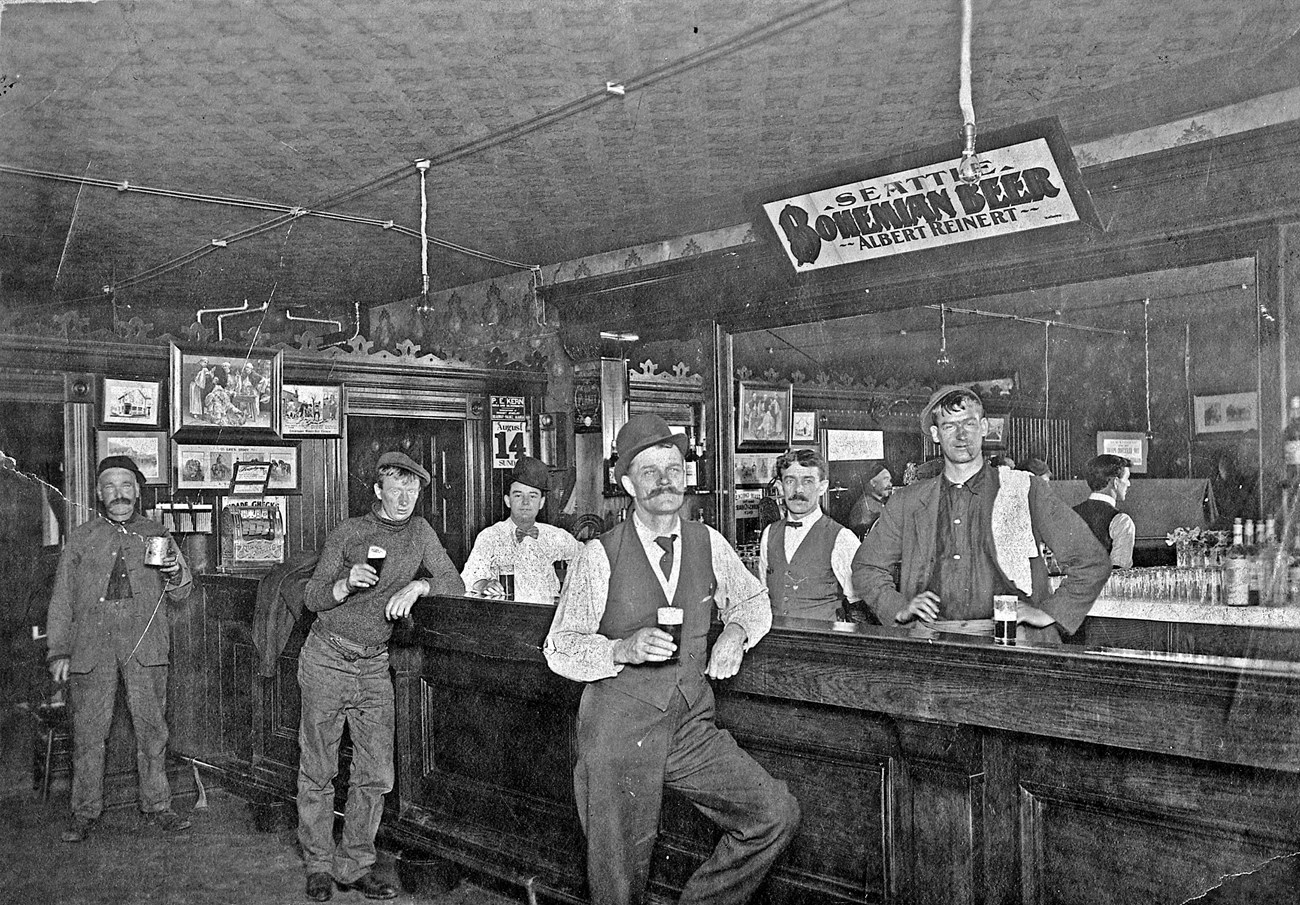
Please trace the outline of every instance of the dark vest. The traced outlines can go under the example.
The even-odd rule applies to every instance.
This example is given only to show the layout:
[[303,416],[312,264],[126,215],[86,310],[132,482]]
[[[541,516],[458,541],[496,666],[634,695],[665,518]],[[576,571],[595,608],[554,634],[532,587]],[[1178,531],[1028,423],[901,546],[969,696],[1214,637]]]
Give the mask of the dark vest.
[[[705,525],[685,520],[680,522],[681,537],[674,551],[681,559],[678,584],[673,604],[685,610],[677,663],[626,664],[617,676],[597,682],[666,711],[676,690],[679,686],[687,701],[694,704],[707,688],[704,672],[707,666],[707,637],[714,610],[713,594],[717,586],[712,566],[710,537]],[[655,572],[659,566],[648,559],[631,517],[599,538],[611,566],[605,611],[598,632],[611,639],[624,639],[641,628],[657,625],[657,608],[669,605]]]
[[844,527],[824,514],[809,529],[790,562],[785,559],[785,520],[774,523],[769,529],[767,548],[767,572],[765,577],[774,616],[787,616],[812,619],[835,620],[837,608],[845,602],[844,594],[831,566],[831,557],[837,537]]
[[1094,499],[1088,499],[1072,508],[1079,514],[1109,554],[1112,549],[1112,539],[1110,533],[1110,525],[1115,516],[1119,514],[1118,508],[1109,503]]

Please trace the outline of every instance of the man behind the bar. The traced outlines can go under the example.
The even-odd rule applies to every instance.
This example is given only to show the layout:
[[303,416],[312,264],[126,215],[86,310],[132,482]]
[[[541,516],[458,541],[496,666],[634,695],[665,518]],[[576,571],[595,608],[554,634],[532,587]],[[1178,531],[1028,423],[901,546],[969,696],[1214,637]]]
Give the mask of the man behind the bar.
[[[314,901],[329,901],[335,881],[341,889],[356,889],[372,900],[395,898],[397,889],[374,875],[375,839],[382,814],[384,796],[394,784],[394,689],[389,673],[388,643],[395,620],[406,618],[418,598],[435,594],[464,595],[464,584],[430,524],[414,512],[420,492],[431,482],[427,470],[401,452],[386,452],[379,457],[375,486],[376,503],[367,515],[346,520],[328,535],[312,578],[307,582],[305,605],[317,615],[299,656],[298,680],[301,688],[300,765],[298,780],[299,839],[307,872],[306,896]],[[345,721],[349,727],[353,750],[342,841],[334,843],[334,779],[338,771],[338,750]],[[367,562],[372,545],[387,552],[379,572]],[[430,577],[416,578],[422,568]]]
[[[931,396],[921,415],[921,424],[942,452],[943,473],[899,489],[853,559],[853,583],[884,625],[919,624],[926,631],[992,635],[993,595],[1013,594],[1018,597],[1019,638],[1054,642],[1077,631],[1110,572],[1109,562],[1082,520],[1051,492],[1046,482],[1023,471],[997,469],[984,458],[981,447],[989,426],[979,397],[967,387],[944,386]],[[1057,590],[1052,593],[1040,549],[1044,542],[1052,550],[1065,576]],[[892,578],[896,567],[901,568],[899,585]]]
[[[188,829],[192,823],[173,811],[165,761],[168,731],[165,719],[171,620],[164,600],[179,601],[188,597],[193,586],[189,569],[164,527],[137,512],[137,502],[145,481],[135,461],[127,456],[108,456],[97,465],[97,495],[100,510],[96,518],[72,530],[59,561],[47,617],[49,669],[56,684],[71,680],[73,724],[72,819],[60,838],[72,844],[84,840],[102,813],[105,747],[114,711],[120,674],[136,739],[140,805],[148,820],[170,833]],[[147,539],[167,537],[169,550],[161,566],[145,565]]]
[[554,565],[557,561],[569,563],[583,547],[571,534],[557,527],[536,522],[549,491],[549,474],[546,465],[536,458],[524,456],[518,459],[512,470],[504,503],[509,512],[509,517],[484,529],[477,537],[461,575],[467,588],[488,597],[501,598],[506,592],[497,577],[505,568],[514,573],[515,600],[551,604],[560,593],[560,583]]
[[1108,553],[1113,568],[1126,569],[1133,567],[1133,552],[1135,540],[1135,525],[1131,516],[1118,510],[1116,503],[1124,501],[1130,486],[1131,461],[1125,457],[1109,454],[1102,454],[1090,459],[1085,468],[1085,477],[1091,492],[1088,499],[1073,507]]
[[[656,415],[636,415],[617,432],[615,477],[633,499],[633,515],[584,548],[568,577],[543,651],[553,672],[586,684],[578,714],[574,784],[579,816],[587,838],[590,901],[605,905],[643,902],[665,787],[677,790],[723,830],[711,857],[686,881],[680,903],[741,903],[747,901],[794,835],[800,811],[784,782],[774,779],[715,724],[713,691],[706,677],[723,680],[737,674],[745,651],[766,635],[772,619],[767,593],[720,534],[700,522],[683,520],[686,439]],[[680,650],[656,624],[657,609],[670,603],[684,610]],[[715,600],[724,627],[710,655],[705,648]],[[676,650],[678,662],[666,662]]]
[[777,616],[833,621],[838,619],[847,620],[847,604],[859,600],[851,581],[852,560],[860,542],[853,533],[821,511],[820,500],[829,487],[827,463],[818,451],[811,449],[785,451],[777,460],[775,468],[785,507],[786,517],[764,528],[760,540],[760,574],[765,578],[773,614]]
[[894,489],[892,476],[884,462],[876,462],[863,474],[866,483],[864,492],[854,504],[850,512],[848,527],[861,539],[877,521]]

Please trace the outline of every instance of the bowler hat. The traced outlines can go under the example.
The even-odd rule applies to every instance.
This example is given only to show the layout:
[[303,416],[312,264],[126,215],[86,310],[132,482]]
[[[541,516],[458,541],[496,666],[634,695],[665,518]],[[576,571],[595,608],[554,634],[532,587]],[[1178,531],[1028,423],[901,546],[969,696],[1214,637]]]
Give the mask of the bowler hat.
[[390,451],[382,454],[379,459],[377,466],[377,472],[390,466],[410,473],[418,478],[422,486],[430,485],[431,479],[429,472],[405,454],[397,451]]
[[931,423],[931,414],[942,399],[952,393],[960,393],[967,398],[973,399],[982,406],[982,401],[978,394],[968,386],[956,385],[944,385],[935,390],[929,398],[920,415],[920,424],[922,433],[928,435],[928,429]]
[[521,456],[516,462],[511,473],[507,490],[509,485],[517,482],[534,488],[545,494],[549,489],[549,472],[545,464],[536,458],[528,456]]
[[134,473],[138,488],[143,488],[146,482],[143,474],[132,457],[124,455],[113,455],[104,458],[99,463],[96,470],[96,479],[109,469],[123,469]]
[[667,423],[662,417],[652,414],[640,414],[632,417],[621,427],[617,435],[615,448],[618,456],[614,471],[614,479],[619,482],[627,473],[634,458],[643,450],[665,443],[673,443],[685,456],[687,448],[687,436],[683,433],[674,433]]

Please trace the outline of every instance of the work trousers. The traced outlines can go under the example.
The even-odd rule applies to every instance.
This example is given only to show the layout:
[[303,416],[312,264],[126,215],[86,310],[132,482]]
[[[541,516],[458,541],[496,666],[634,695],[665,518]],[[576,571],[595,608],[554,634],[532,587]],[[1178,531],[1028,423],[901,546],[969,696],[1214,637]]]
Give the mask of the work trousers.
[[119,673],[122,678],[136,742],[140,809],[147,814],[170,808],[171,794],[164,764],[169,731],[165,720],[168,665],[143,666],[127,653],[112,661],[99,663],[90,672],[72,674],[70,678],[73,710],[73,770],[71,794],[72,811],[77,816],[94,820],[102,814],[105,749],[115,708]]
[[575,770],[575,792],[581,821],[588,841],[588,875],[592,905],[632,905],[643,902],[665,787],[677,790],[724,831],[712,854],[687,881],[680,903],[746,903],[795,834],[800,807],[783,782],[775,779],[736,744],[730,733],[715,726],[713,692],[707,685],[693,706],[678,690],[666,712],[607,687],[590,684],[583,694],[578,720],[578,760]]
[[[394,787],[394,692],[386,647],[365,648],[329,634],[317,624],[306,638],[299,656],[298,680],[301,688],[300,759],[298,790],[299,840],[308,874],[327,871],[342,883],[351,883],[370,870],[376,860],[375,839],[382,816],[384,795]],[[349,729],[353,748],[343,834],[337,848],[333,842],[334,804],[339,748],[345,721]]]

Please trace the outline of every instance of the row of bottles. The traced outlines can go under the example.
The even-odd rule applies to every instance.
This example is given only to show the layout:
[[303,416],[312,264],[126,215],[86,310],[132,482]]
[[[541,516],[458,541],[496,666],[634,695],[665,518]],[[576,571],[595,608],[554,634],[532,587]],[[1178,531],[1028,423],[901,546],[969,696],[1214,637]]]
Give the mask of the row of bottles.
[[1300,605],[1300,532],[1293,537],[1290,549],[1284,549],[1278,541],[1275,518],[1268,518],[1257,525],[1254,521],[1238,518],[1234,520],[1232,544],[1223,556],[1223,599],[1228,606],[1273,606]]

